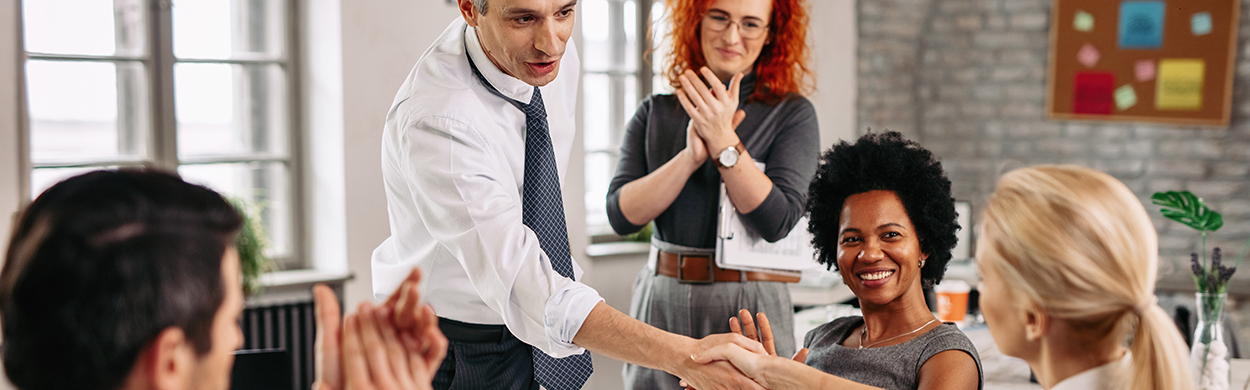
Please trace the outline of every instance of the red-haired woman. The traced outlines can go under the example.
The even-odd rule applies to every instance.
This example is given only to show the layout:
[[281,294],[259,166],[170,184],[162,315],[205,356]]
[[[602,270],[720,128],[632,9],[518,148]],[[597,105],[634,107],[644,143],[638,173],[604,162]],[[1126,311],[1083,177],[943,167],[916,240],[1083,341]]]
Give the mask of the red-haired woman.
[[[776,241],[787,236],[803,214],[808,185],[816,169],[819,152],[819,137],[815,109],[801,94],[810,91],[809,49],[806,44],[807,10],[803,0],[668,0],[672,45],[664,74],[676,91],[673,95],[654,95],[642,103],[627,128],[616,175],[611,183],[606,203],[610,221],[617,234],[633,233],[654,220],[655,226],[650,264],[637,275],[630,314],[639,319],[664,330],[697,338],[730,331],[729,320],[742,308],[767,314],[778,334],[793,334],[792,304],[785,284],[798,278],[762,273],[720,269],[715,261],[717,215],[721,182],[743,222],[766,241]],[[627,364],[624,374],[627,389],[679,389],[677,378],[660,371]],[[794,339],[783,337],[777,343],[778,353],[794,353]]]

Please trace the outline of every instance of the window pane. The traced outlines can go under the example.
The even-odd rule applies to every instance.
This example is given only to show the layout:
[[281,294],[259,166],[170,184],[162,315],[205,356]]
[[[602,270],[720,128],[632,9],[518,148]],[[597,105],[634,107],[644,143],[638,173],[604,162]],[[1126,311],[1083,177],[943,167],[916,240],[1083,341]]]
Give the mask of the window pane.
[[207,186],[225,195],[236,197],[250,202],[259,207],[262,221],[270,240],[267,253],[272,257],[289,257],[291,252],[292,232],[289,173],[284,163],[255,163],[247,163],[184,165],[179,167],[179,173],[186,181]]
[[608,0],[586,0],[581,2],[581,24],[584,53],[580,53],[583,69],[590,71],[600,71],[607,70],[610,58],[611,47],[609,41],[609,27]]
[[25,45],[27,51],[41,53],[96,55],[142,55],[145,39],[145,8],[142,0],[27,0],[22,3]]
[[611,134],[611,112],[609,80],[609,76],[601,74],[585,74],[582,81],[583,92],[584,147],[588,151],[602,150],[609,147]]
[[276,65],[250,65],[179,63],[175,65],[175,103],[178,128],[178,153],[180,157],[249,153],[269,153],[286,154],[287,128],[285,79],[282,69]]
[[638,83],[636,75],[630,75],[619,77],[619,84],[613,86],[620,89],[613,94],[622,97],[620,101],[621,107],[621,117],[619,134],[616,134],[612,137],[613,145],[619,145],[625,127],[632,118],[639,105],[638,88]]
[[585,196],[586,216],[588,226],[607,226],[609,222],[606,213],[606,198],[607,190],[611,180],[615,173],[613,167],[615,163],[613,155],[601,152],[599,153],[590,153],[586,154],[585,177],[585,184],[586,192]]
[[35,199],[46,189],[59,182],[74,176],[95,170],[106,169],[115,169],[115,167],[91,167],[87,168],[63,168],[33,169],[31,172],[31,195],[31,199]]
[[27,61],[27,89],[30,123],[31,160],[35,163],[144,156],[149,123],[147,90],[143,66],[137,63],[41,61]]
[[174,0],[172,9],[175,57],[184,58],[205,58],[222,59],[245,55],[265,55],[276,58],[284,53],[285,11],[282,0]]

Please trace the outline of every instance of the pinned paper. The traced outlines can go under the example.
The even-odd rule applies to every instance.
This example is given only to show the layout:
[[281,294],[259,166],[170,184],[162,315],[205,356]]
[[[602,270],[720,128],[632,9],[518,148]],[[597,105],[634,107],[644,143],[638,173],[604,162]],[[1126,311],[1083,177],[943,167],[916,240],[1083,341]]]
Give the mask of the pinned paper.
[[1212,32],[1213,24],[1210,12],[1199,12],[1201,13],[1196,13],[1191,16],[1191,28],[1193,35],[1198,36],[1206,35]]
[[1114,74],[1108,72],[1079,72],[1075,75],[1073,109],[1073,113],[1080,114],[1100,114],[1104,115],[1112,113],[1113,105]]
[[1201,59],[1162,59],[1159,63],[1156,97],[1156,108],[1162,110],[1197,110],[1201,108],[1204,83],[1205,62]]
[[1154,79],[1156,75],[1156,67],[1153,60],[1140,60],[1136,62],[1134,67],[1137,81],[1140,82],[1148,81]]
[[1119,47],[1123,49],[1159,49],[1162,45],[1165,7],[1163,1],[1153,0],[1155,1],[1125,1],[1121,3],[1119,18]]
[[1116,107],[1121,111],[1125,110],[1132,107],[1137,104],[1137,97],[1134,88],[1127,83],[1116,90],[1114,96]]
[[1100,54],[1096,48],[1092,44],[1086,43],[1079,50],[1077,54],[1077,58],[1080,63],[1087,67],[1092,67],[1096,65],[1100,58]]
[[1084,32],[1088,32],[1092,30],[1094,26],[1094,19],[1093,15],[1087,12],[1082,10],[1083,11],[1077,11],[1073,22],[1075,30]]

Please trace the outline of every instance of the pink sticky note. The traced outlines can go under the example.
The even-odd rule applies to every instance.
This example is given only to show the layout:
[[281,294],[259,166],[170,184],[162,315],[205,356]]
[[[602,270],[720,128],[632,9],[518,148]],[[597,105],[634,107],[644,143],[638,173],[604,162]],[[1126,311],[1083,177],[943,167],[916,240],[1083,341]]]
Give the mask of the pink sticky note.
[[1136,81],[1141,82],[1148,81],[1154,79],[1156,74],[1156,68],[1154,60],[1140,60],[1135,63],[1135,67]]
[[1077,58],[1080,63],[1087,67],[1092,67],[1096,65],[1100,58],[1100,55],[1098,51],[1092,44],[1087,43],[1078,50]]

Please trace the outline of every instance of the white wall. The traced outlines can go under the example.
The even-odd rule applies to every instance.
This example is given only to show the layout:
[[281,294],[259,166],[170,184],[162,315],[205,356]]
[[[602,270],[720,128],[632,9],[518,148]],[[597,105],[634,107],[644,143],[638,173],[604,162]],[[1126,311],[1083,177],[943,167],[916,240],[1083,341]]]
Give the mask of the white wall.
[[[20,44],[20,15],[16,1],[9,0],[0,3],[0,33],[0,81],[0,110],[0,253],[6,253],[12,218],[17,211],[21,197],[19,181],[21,176],[20,159],[17,147],[19,143],[19,115],[13,115],[19,112],[20,83],[14,81],[19,80],[21,67]],[[6,379],[0,378],[0,390],[13,389]]]
[[[340,32],[339,59],[317,57],[318,62],[309,64],[310,73],[317,74],[322,66],[330,68],[326,73],[332,73],[334,66],[340,67],[341,84],[334,86],[325,86],[325,92],[341,91],[341,97],[310,95],[310,103],[326,99],[325,107],[319,107],[314,113],[322,109],[341,110],[341,137],[323,141],[323,146],[339,145],[339,149],[328,155],[332,159],[341,158],[341,168],[330,181],[342,180],[342,202],[331,206],[341,208],[345,216],[342,225],[347,269],[356,276],[346,287],[346,302],[349,306],[371,297],[370,257],[372,250],[390,234],[380,168],[381,135],[386,113],[397,90],[419,57],[429,45],[458,14],[457,8],[441,0],[381,0],[359,1],[317,0],[318,6],[338,7]],[[310,24],[305,28],[311,30],[322,29],[333,30],[334,26]],[[307,155],[310,161],[320,159],[320,154]],[[309,92],[320,91],[318,83]],[[317,52],[311,47],[309,55]],[[322,42],[309,42],[311,46]]]
[[821,131],[821,146],[826,148],[839,140],[854,140],[856,135],[856,81],[855,76],[857,23],[855,18],[856,0],[808,0],[811,7],[811,29],[809,38],[814,50],[813,60],[818,89],[811,99],[816,108]]

